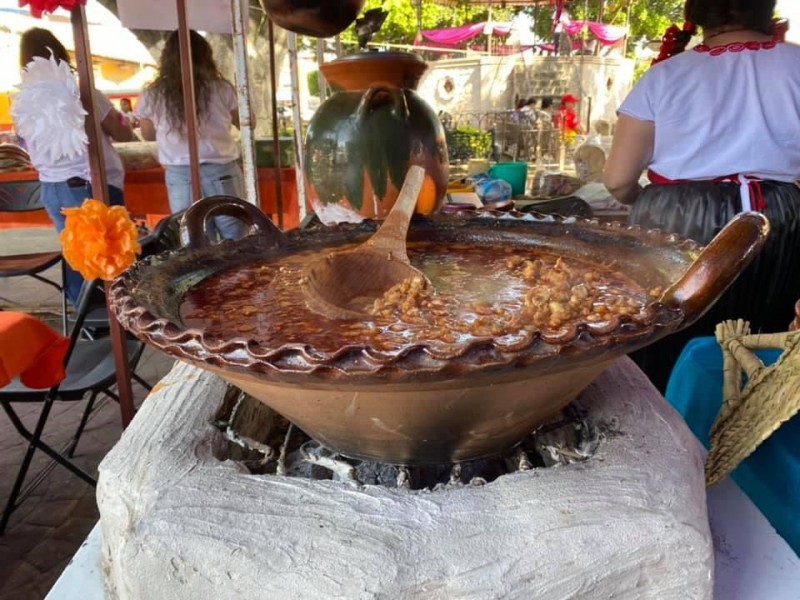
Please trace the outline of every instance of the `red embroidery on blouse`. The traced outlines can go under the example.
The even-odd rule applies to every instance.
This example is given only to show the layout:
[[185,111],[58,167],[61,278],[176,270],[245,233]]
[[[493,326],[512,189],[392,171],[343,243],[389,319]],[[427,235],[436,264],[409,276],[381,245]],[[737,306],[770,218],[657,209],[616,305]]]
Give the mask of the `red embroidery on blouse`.
[[735,53],[739,53],[748,50],[752,51],[765,50],[769,50],[775,48],[779,42],[773,41],[760,42],[754,41],[746,42],[735,42],[724,45],[712,47],[705,44],[701,44],[693,48],[694,51],[702,53],[709,53],[710,56],[719,56],[728,52]]

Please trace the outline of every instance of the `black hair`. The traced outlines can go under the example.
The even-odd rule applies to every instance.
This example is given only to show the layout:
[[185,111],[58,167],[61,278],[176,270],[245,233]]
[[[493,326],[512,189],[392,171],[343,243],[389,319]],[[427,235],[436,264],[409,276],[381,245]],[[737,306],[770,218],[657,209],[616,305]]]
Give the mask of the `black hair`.
[[32,61],[34,57],[40,57],[49,59],[52,54],[57,61],[63,61],[70,66],[70,58],[66,49],[63,45],[49,30],[35,27],[26,31],[21,35],[20,42],[20,65],[23,69]]
[[715,29],[726,26],[737,25],[771,35],[773,28],[773,15],[775,8],[776,0],[686,0],[685,9],[685,19],[705,29]]
[[[155,103],[163,103],[168,123],[173,130],[182,131],[186,124],[182,80],[182,65],[180,55],[178,31],[173,31],[167,38],[159,60],[159,72],[155,79],[144,87],[153,94]],[[209,104],[214,84],[220,81],[230,85],[220,72],[214,59],[212,48],[207,40],[194,30],[190,30],[190,46],[194,77],[194,82],[198,116],[204,116]]]
[[550,97],[543,97],[541,103],[541,109],[545,110],[549,108],[553,105],[553,99]]

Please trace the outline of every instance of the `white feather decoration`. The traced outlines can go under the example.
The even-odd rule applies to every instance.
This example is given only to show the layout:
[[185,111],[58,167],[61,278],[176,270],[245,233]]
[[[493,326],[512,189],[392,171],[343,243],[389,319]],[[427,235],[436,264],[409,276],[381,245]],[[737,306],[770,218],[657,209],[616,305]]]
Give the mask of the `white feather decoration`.
[[22,81],[18,88],[11,111],[17,132],[27,143],[35,145],[45,152],[50,163],[55,162],[63,158],[73,158],[86,152],[88,140],[85,130],[85,117],[87,113],[81,104],[77,78],[67,63],[56,60],[52,55],[47,59],[37,56],[26,66],[21,75]]

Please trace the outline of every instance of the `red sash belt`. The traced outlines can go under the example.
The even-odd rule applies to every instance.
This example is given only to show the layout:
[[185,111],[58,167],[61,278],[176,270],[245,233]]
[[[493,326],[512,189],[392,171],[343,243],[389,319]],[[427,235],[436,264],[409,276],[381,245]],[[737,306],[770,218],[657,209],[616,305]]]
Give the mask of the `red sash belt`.
[[[742,201],[742,210],[755,210],[762,213],[768,206],[760,184],[762,180],[760,178],[737,174],[732,174],[715,178],[711,180],[705,180],[714,183],[734,183],[740,185]],[[651,183],[659,185],[668,185],[697,182],[699,180],[685,180],[681,179],[675,180],[667,178],[652,170],[648,170],[648,178]]]

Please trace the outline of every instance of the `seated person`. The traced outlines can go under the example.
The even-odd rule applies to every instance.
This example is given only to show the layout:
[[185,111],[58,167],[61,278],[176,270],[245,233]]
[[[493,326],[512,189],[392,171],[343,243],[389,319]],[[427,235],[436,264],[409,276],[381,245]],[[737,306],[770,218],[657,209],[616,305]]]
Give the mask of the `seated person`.
[[606,158],[605,152],[597,145],[585,143],[578,148],[573,156],[577,175],[582,185],[572,195],[580,198],[588,203],[594,209],[612,209],[617,210],[626,208],[624,204],[619,203],[608,191],[602,181]]

